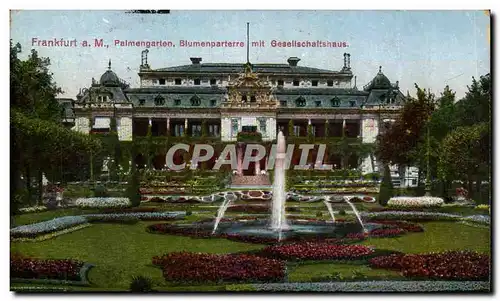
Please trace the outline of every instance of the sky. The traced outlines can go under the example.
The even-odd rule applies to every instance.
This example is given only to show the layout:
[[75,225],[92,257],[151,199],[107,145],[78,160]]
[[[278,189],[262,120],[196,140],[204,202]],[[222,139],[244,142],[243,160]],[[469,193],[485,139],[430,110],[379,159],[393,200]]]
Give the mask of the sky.
[[[148,63],[153,69],[190,64],[189,57],[202,57],[202,63],[246,63],[246,48],[184,48],[178,46],[180,40],[201,41],[246,41],[246,23],[250,22],[250,41],[265,40],[265,47],[250,47],[250,62],[255,63],[285,63],[289,57],[295,56],[301,59],[298,65],[339,71],[343,65],[343,52],[351,53],[351,70],[357,77],[357,86],[360,88],[371,80],[382,65],[382,72],[393,82],[399,81],[401,92],[415,95],[415,83],[439,95],[447,84],[456,92],[458,98],[463,97],[473,78],[490,73],[489,17],[482,11],[331,11],[326,10],[312,11],[172,11],[168,14],[130,14],[123,11],[47,11],[24,10],[11,12],[11,39],[21,44],[23,51],[21,57],[25,59],[31,49],[36,49],[40,56],[50,58],[55,81],[66,92],[59,97],[75,98],[80,88],[88,87],[93,77],[97,80],[107,68],[109,58],[112,63],[112,69],[133,87],[139,87],[139,69],[143,47],[114,47],[113,40],[172,40],[178,47],[170,48],[149,48]],[[299,40],[346,41],[348,48],[279,48],[270,46],[271,40],[286,41]],[[68,41],[76,39],[79,47],[43,47],[32,44],[33,38],[40,40],[63,39]],[[92,45],[95,38],[103,40],[110,47],[80,47],[82,41],[89,41]]]

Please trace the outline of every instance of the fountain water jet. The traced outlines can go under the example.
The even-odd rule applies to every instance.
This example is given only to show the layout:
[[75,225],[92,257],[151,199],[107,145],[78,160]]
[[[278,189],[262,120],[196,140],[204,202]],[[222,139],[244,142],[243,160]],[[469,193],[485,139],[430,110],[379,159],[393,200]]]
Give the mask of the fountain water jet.
[[354,213],[358,219],[359,223],[360,223],[364,233],[368,232],[367,231],[365,227],[359,214],[359,213],[354,205],[348,200],[344,198],[344,201],[348,203],[351,207]]
[[286,219],[285,210],[286,195],[285,190],[285,166],[286,148],[286,144],[284,136],[281,130],[277,138],[277,147],[275,165],[272,202],[271,229],[272,229],[281,233],[281,231],[289,229]]
[[219,208],[217,215],[212,233],[214,235],[220,222],[231,202],[235,200],[236,198],[234,195],[230,194],[226,194],[224,200],[222,204]]
[[333,210],[331,203],[328,200],[324,200],[324,204],[325,204],[329,212],[332,219],[332,222],[335,223],[335,218]]

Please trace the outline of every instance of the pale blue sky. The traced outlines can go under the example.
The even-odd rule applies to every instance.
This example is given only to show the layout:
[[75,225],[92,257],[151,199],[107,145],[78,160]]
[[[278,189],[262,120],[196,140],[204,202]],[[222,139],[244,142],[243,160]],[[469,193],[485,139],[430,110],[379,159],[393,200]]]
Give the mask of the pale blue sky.
[[[92,77],[98,79],[107,67],[108,59],[112,59],[112,69],[123,79],[138,87],[139,81],[138,73],[142,48],[136,47],[119,48],[112,46],[108,48],[59,48],[31,47],[32,37],[42,39],[61,38],[93,41],[94,38],[102,38],[111,45],[114,39],[145,40],[171,40],[177,43],[181,39],[205,41],[230,40],[246,41],[246,23],[251,22],[250,40],[265,40],[268,45],[273,40],[307,40],[348,41],[349,48],[273,48],[267,45],[263,48],[250,48],[250,61],[254,63],[286,63],[287,57],[294,56],[301,58],[299,65],[336,70],[340,70],[343,64],[343,52],[351,53],[351,69],[357,77],[358,87],[362,87],[376,75],[379,65],[392,82],[399,80],[402,92],[414,94],[414,83],[439,93],[447,83],[457,92],[457,96],[463,96],[471,79],[490,72],[490,54],[488,36],[489,18],[481,11],[173,11],[166,15],[149,15],[126,14],[121,11],[18,11],[11,14],[11,38],[16,42],[20,42],[26,56],[30,48],[35,48],[41,56],[50,57],[56,82],[66,93],[61,96],[74,98],[79,89],[90,85]],[[189,57],[203,57],[203,63],[216,63],[225,62],[244,63],[246,59],[246,48],[151,48],[148,57],[149,64],[153,69],[190,63]]]

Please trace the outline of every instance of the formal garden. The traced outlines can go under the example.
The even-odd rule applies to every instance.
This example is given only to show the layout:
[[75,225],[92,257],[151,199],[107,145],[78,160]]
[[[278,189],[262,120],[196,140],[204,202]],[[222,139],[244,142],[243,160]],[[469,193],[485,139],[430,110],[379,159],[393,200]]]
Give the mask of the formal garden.
[[[490,292],[492,243],[491,238],[491,165],[490,148],[491,100],[489,75],[474,80],[465,98],[457,101],[448,86],[438,98],[417,86],[417,96],[405,106],[399,119],[370,147],[384,164],[383,172],[368,174],[346,168],[332,171],[286,171],[283,199],[283,224],[294,231],[263,231],[274,216],[276,190],[264,187],[252,189],[230,188],[231,170],[184,170],[180,171],[152,170],[149,162],[143,167],[133,163],[139,152],[155,155],[155,148],[168,146],[179,141],[155,141],[150,136],[130,142],[118,141],[115,123],[108,134],[82,135],[62,126],[55,98],[60,91],[53,82],[48,67],[50,62],[33,52],[25,62],[17,57],[21,47],[11,45],[11,127],[12,141],[10,219],[10,272],[11,290],[21,292],[258,292],[318,291],[323,292]],[[419,186],[412,188],[394,187],[388,168],[389,164],[419,167]],[[42,88],[33,92],[34,81]]]

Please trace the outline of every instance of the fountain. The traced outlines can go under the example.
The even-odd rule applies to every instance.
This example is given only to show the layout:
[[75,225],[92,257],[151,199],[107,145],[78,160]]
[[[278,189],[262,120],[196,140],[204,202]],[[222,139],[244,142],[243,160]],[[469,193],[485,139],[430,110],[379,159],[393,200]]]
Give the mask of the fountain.
[[[271,206],[271,214],[270,219],[236,219],[232,221],[223,221],[224,214],[233,202],[234,203],[238,198],[238,193],[233,191],[222,192],[206,197],[200,199],[201,202],[210,203],[216,201],[216,195],[223,197],[224,200],[218,209],[215,221],[211,222],[199,222],[195,225],[189,224],[179,224],[175,226],[178,228],[188,228],[197,227],[198,231],[206,231],[214,235],[234,235],[252,237],[259,237],[279,241],[298,238],[301,239],[306,238],[317,239],[318,237],[331,238],[340,238],[345,236],[350,233],[358,233],[362,231],[366,233],[381,226],[373,223],[364,224],[359,213],[355,207],[346,197],[334,196],[314,196],[305,201],[301,195],[299,199],[305,202],[323,201],[328,210],[332,221],[287,220],[285,211],[287,198],[291,196],[285,190],[285,168],[286,146],[285,138],[281,130],[277,137],[277,143]],[[332,206],[332,202],[346,202],[352,209],[357,219],[358,223],[354,222],[339,222],[335,220],[334,212]]]
[[277,143],[277,148],[274,175],[273,191],[272,204],[271,227],[275,231],[281,232],[284,230],[288,230],[289,227],[286,221],[285,206],[286,199],[285,186],[285,166],[286,148],[286,144],[284,136],[281,130],[278,134]]

